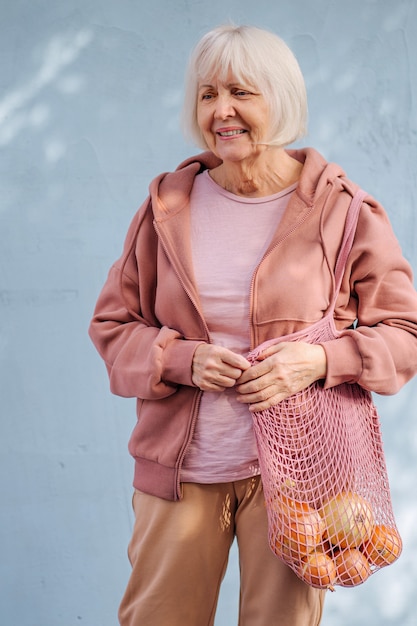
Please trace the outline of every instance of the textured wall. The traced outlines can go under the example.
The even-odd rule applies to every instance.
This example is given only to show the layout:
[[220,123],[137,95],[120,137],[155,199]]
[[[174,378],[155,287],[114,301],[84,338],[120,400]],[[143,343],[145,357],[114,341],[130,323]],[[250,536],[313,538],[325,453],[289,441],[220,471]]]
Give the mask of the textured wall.
[[[310,135],[305,141],[344,166],[350,176],[384,202],[407,257],[417,269],[416,222],[417,173],[416,127],[417,3],[413,0],[279,0],[211,0],[207,3],[194,0],[70,0],[61,3],[50,0],[0,0],[0,254],[1,518],[0,601],[2,622],[11,626],[115,626],[118,602],[129,572],[126,550],[132,523],[130,508],[132,466],[125,447],[134,422],[134,402],[110,396],[105,371],[86,334],[95,300],[112,261],[119,254],[128,222],[145,196],[149,180],[160,171],[173,168],[196,149],[185,144],[177,128],[184,66],[190,48],[203,32],[227,19],[268,27],[280,34],[296,52],[306,77],[310,101]],[[408,494],[415,493],[417,433],[415,421],[416,384],[412,382],[396,397],[380,400],[395,509],[406,547],[400,561],[355,590],[338,589],[328,600],[324,626],[410,626],[415,623],[416,527],[417,504]],[[232,626],[236,610],[236,554],[234,550],[215,626]]]

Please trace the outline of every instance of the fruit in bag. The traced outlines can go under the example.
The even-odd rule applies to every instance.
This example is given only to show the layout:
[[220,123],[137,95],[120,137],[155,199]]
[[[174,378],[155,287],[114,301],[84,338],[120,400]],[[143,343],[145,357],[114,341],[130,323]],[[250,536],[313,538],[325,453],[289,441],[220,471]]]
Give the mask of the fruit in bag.
[[372,509],[369,503],[360,495],[350,491],[346,491],[339,494],[327,501],[320,510],[320,514],[325,522],[325,535],[332,545],[337,546],[342,549],[347,548],[357,548],[369,539],[372,533],[374,526],[374,517]]
[[336,566],[333,560],[326,554],[318,549],[306,555],[302,560],[299,575],[306,583],[316,587],[325,588],[334,591],[333,583],[335,583],[337,576]]
[[280,496],[275,504],[275,514],[277,530],[274,543],[273,550],[278,554],[282,556],[288,556],[293,559],[299,559],[315,549],[321,543],[323,533],[325,529],[325,524],[319,513],[305,502],[300,502],[284,496]]
[[337,578],[336,583],[346,587],[355,586],[365,582],[371,573],[371,568],[365,556],[356,548],[350,548],[339,551],[335,558],[336,574]]
[[378,567],[382,567],[393,563],[400,555],[402,548],[402,541],[396,529],[382,525],[378,525],[374,527],[371,537],[363,546],[362,551],[364,555],[371,564]]

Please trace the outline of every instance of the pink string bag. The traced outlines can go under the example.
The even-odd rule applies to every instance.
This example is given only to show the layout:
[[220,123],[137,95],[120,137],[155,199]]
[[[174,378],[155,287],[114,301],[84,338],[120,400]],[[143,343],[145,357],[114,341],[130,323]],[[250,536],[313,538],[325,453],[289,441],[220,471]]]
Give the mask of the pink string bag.
[[[401,553],[402,543],[394,518],[378,414],[370,393],[357,384],[342,384],[327,390],[319,381],[265,411],[252,413],[268,518],[268,539],[272,551],[295,571],[298,577],[314,587],[334,590],[334,585],[355,586],[362,583],[372,574],[395,561]],[[330,305],[323,318],[306,329],[261,344],[247,356],[254,365],[259,355],[270,345],[291,341],[318,343],[337,338],[340,334],[334,323],[334,309],[354,236],[358,217],[365,193],[359,189],[352,200],[347,215],[344,235],[335,269],[335,291]]]

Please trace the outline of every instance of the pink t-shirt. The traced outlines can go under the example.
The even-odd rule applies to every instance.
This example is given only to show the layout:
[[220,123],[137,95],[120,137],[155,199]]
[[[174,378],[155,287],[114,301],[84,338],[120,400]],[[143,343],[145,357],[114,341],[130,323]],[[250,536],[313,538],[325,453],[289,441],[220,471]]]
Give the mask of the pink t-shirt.
[[[212,180],[206,171],[196,177],[191,195],[191,229],[194,270],[204,316],[210,332],[212,342],[245,356],[250,348],[249,309],[249,295],[252,276],[271,240],[296,184],[272,196],[253,198],[242,197],[228,192]],[[202,398],[193,438],[185,457],[181,477],[182,482],[214,483],[235,481],[260,473],[250,410],[236,401],[236,391],[232,388],[221,392],[203,392]]]

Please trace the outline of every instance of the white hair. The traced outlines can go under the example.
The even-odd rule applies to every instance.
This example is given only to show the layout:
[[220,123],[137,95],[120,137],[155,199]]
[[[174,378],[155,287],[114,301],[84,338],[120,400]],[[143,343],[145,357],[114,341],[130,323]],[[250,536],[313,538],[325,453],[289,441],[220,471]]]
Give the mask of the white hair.
[[222,25],[204,35],[191,53],[185,79],[185,90],[182,117],[182,128],[186,137],[195,142],[200,148],[207,149],[208,147],[199,128],[197,120],[197,106],[199,82],[204,79],[215,77],[223,82],[230,70],[238,81],[256,88],[264,97],[269,107],[271,123],[270,136],[266,143],[280,147],[288,145],[306,134],[307,118],[307,99],[304,79],[295,56],[283,40],[271,32],[251,26]]

